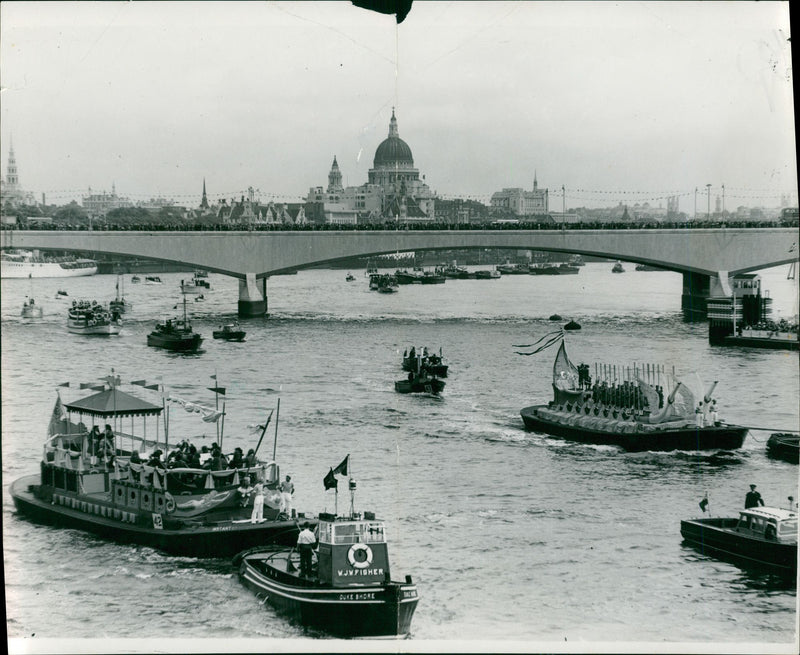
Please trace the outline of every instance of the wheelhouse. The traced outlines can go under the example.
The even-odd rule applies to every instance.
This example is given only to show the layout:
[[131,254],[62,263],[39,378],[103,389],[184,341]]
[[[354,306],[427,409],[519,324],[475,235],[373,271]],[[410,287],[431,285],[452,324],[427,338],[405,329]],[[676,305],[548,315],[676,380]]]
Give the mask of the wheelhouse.
[[332,514],[320,513],[318,526],[319,532],[319,581],[336,586],[370,585],[390,580],[390,575],[385,523],[375,518],[371,512],[365,512],[363,518],[358,514],[348,518],[339,518]]
[[741,511],[736,531],[753,536],[760,536],[767,540],[783,543],[798,543],[798,526],[797,515],[794,511],[774,508],[751,508]]

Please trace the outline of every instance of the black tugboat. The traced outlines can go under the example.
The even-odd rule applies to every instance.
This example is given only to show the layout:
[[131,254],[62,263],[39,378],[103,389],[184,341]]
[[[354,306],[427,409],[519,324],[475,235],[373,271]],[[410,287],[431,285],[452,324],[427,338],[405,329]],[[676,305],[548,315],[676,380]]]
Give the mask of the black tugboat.
[[[663,365],[641,365],[623,367],[596,364],[594,383],[587,364],[573,365],[566,353],[563,331],[551,332],[534,344],[519,347],[535,347],[535,351],[521,354],[529,355],[561,342],[553,368],[554,400],[548,404],[525,407],[520,413],[526,429],[580,442],[618,446],[629,451],[660,451],[718,449],[729,450],[741,448],[748,431],[746,427],[721,423],[716,416],[716,402],[712,397],[716,382],[704,391],[676,378],[674,372],[668,373]],[[664,396],[664,389],[670,390],[669,396]]]
[[176,318],[157,323],[154,330],[147,336],[147,345],[177,352],[192,353],[197,352],[203,340],[202,336],[194,331],[187,318],[186,307],[186,295],[183,293],[183,319]]
[[228,341],[233,341],[240,342],[244,341],[246,335],[245,331],[241,329],[238,323],[230,323],[222,326],[217,330],[212,331],[212,335],[214,339],[220,339]]
[[[352,500],[350,515],[320,514],[318,524],[318,555],[309,572],[302,571],[301,555],[294,549],[256,549],[242,553],[234,559],[241,582],[285,615],[302,625],[323,630],[337,637],[399,637],[408,635],[418,600],[417,588],[408,574],[403,582],[391,580],[385,523],[371,512],[355,513]],[[350,478],[351,499],[356,487],[355,481]],[[329,477],[334,477],[332,469],[326,478],[326,489]]]
[[796,464],[800,463],[800,435],[789,433],[772,433],[767,442],[767,453],[770,458],[779,459]]
[[[163,408],[118,389],[119,377],[107,378],[109,387],[90,396],[62,404],[59,396],[53,411],[39,473],[18,478],[9,489],[18,513],[35,522],[86,531],[120,543],[145,545],[174,555],[192,557],[230,557],[245,549],[268,543],[295,544],[298,532],[297,520],[280,514],[280,471],[276,462],[259,463],[255,457],[262,440],[253,450],[252,458],[231,469],[211,470],[189,463],[169,467],[173,457],[182,458],[193,448],[185,439],[171,453],[168,435],[154,441],[133,433],[133,419],[139,417],[145,435],[147,418],[158,422]],[[121,428],[108,434],[87,431],[83,421],[131,426],[131,433],[123,433]],[[252,516],[256,485],[263,489],[264,507],[260,518]],[[193,410],[201,411],[204,419],[218,419],[225,412],[193,403]],[[263,440],[271,413],[260,436]],[[160,456],[169,453],[166,463]],[[154,390],[160,385],[146,385]]]
[[423,355],[415,354],[416,369],[409,371],[407,379],[395,381],[395,390],[400,393],[425,393],[434,395],[438,395],[445,387],[446,383],[442,380],[422,363],[423,359]]
[[681,521],[680,530],[684,540],[704,553],[750,567],[754,567],[791,578],[797,578],[797,552],[798,524],[796,508],[784,509],[769,507],[753,507],[740,510],[738,518],[700,518]]

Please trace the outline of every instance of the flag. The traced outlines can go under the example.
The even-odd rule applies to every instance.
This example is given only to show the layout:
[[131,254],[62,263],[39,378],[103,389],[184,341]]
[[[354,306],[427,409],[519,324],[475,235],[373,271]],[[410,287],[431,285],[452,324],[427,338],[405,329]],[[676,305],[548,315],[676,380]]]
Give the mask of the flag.
[[225,395],[226,393],[226,388],[224,387],[209,387],[207,389],[213,392],[221,395]]
[[63,406],[61,400],[60,395],[57,395],[57,399],[54,406],[48,429],[48,436],[52,436],[59,433],[65,431],[62,429],[65,417]]
[[207,423],[214,422],[218,421],[221,416],[223,416],[223,412],[215,410],[204,414],[202,420]]
[[158,390],[159,388],[159,384],[155,383],[157,384],[152,384],[146,385],[148,384],[142,385],[146,388],[152,390]]
[[332,467],[324,478],[323,483],[326,491],[331,488],[338,488],[338,482],[335,476]]
[[90,386],[91,389],[97,391],[104,391],[105,389],[105,385],[103,384],[99,385],[96,385]]
[[702,511],[705,512],[707,511],[707,507],[709,502],[707,496],[706,496],[700,501],[699,505]]
[[348,475],[349,453],[345,458],[333,471],[334,474]]
[[145,387],[146,385],[146,380],[135,380],[130,382],[131,385],[135,385]]
[[70,387],[70,382],[66,382],[58,385],[60,387]]

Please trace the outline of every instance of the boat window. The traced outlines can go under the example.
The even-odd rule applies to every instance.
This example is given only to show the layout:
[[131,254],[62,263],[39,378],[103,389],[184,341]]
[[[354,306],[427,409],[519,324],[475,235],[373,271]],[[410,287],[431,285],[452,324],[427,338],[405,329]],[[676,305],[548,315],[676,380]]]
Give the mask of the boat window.
[[385,533],[384,524],[379,522],[364,522],[336,525],[335,528],[335,544],[372,543],[381,543],[385,541]]
[[323,543],[332,543],[332,525],[327,522],[319,522],[319,541]]
[[786,535],[793,534],[797,533],[798,525],[796,517],[789,519],[785,519],[779,523],[779,530],[781,535]]

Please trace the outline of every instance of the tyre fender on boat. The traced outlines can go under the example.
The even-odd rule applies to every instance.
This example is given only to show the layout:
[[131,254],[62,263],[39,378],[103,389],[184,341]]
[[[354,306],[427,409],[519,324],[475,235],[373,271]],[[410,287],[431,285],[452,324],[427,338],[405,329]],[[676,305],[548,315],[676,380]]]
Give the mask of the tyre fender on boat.
[[[373,559],[373,554],[368,544],[358,543],[351,546],[348,553],[348,560],[352,567],[359,569],[365,568],[371,564]],[[359,555],[358,553],[363,553]]]
[[165,509],[166,513],[170,514],[174,512],[176,508],[176,504],[174,498],[171,493],[165,491]]

